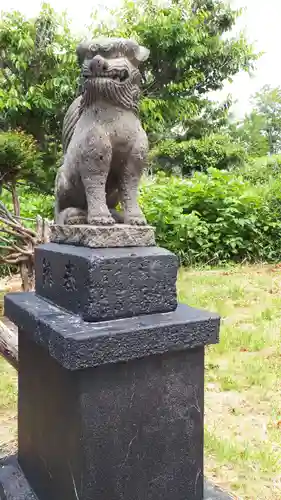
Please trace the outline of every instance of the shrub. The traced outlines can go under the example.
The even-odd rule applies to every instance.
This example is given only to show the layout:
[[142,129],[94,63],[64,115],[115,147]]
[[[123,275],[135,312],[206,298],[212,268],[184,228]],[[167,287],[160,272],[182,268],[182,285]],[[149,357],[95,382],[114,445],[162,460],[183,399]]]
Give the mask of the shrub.
[[[48,195],[40,194],[31,190],[28,186],[20,186],[18,189],[18,195],[20,203],[21,211],[21,217],[29,219],[35,219],[37,215],[39,215],[47,219],[52,220],[54,216],[53,214],[54,210],[54,200],[53,196]],[[12,213],[13,205],[11,193],[4,188],[1,196],[1,200]]]
[[11,131],[3,132],[0,132],[0,177],[2,185],[8,185],[14,183],[19,179],[27,178],[31,180],[38,170],[42,169],[42,160],[35,141],[32,136],[20,131]]
[[146,181],[141,188],[140,201],[149,223],[155,226],[158,244],[167,248],[179,255],[183,264],[206,263],[222,263],[227,261],[256,260],[270,261],[279,258],[281,249],[281,197],[280,193],[281,183],[279,179],[269,186],[253,186],[240,175],[233,173],[210,168],[207,173],[195,173],[191,179],[184,179],[159,173],[154,180]]
[[229,136],[225,135],[212,134],[212,135],[198,139],[178,142],[174,140],[169,140],[161,142],[151,153],[152,159],[155,165],[160,167],[167,171],[171,171],[175,167],[180,167],[183,176],[187,176],[196,171],[206,171],[210,168],[225,169],[235,166],[242,166],[247,157],[245,150],[241,145],[232,141]]
[[[189,179],[173,176],[160,172],[153,178],[143,180],[140,190],[140,202],[149,223],[155,227],[158,245],[168,248],[179,256],[183,264],[188,265],[199,263],[219,264],[231,261],[272,261],[280,259],[281,247],[281,178],[277,176],[266,183],[253,185],[237,172],[227,172],[212,168],[205,173],[196,173]],[[53,197],[33,193],[22,187],[19,191],[23,217],[34,217],[38,214],[49,219],[53,219]],[[11,208],[10,193],[4,192],[4,201]]]
[[245,179],[249,181],[254,184],[264,183],[268,183],[271,178],[277,178],[281,173],[281,155],[273,155],[271,156],[266,156],[258,158],[254,158],[250,160],[240,169],[240,173],[242,173]]

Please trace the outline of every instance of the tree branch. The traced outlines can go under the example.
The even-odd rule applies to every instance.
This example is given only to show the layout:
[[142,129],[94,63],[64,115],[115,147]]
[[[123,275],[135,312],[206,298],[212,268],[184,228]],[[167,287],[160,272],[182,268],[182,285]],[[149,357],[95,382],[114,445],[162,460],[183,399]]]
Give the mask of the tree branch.
[[36,236],[37,236],[35,232],[29,229],[19,225],[15,222],[9,221],[4,218],[0,216],[0,222],[1,222],[8,225],[14,229],[17,232],[23,235],[27,238],[28,238],[35,244],[36,239],[35,241]]

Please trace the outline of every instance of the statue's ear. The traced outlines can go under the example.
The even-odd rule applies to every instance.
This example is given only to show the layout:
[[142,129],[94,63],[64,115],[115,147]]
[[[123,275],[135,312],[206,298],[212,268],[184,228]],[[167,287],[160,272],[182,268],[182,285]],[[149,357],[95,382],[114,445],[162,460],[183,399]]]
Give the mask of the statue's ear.
[[90,44],[86,42],[83,42],[79,44],[76,50],[79,66],[81,67],[89,50],[89,46]]
[[139,46],[138,49],[135,54],[135,58],[138,64],[139,64],[147,60],[149,56],[150,52],[150,50],[142,46]]

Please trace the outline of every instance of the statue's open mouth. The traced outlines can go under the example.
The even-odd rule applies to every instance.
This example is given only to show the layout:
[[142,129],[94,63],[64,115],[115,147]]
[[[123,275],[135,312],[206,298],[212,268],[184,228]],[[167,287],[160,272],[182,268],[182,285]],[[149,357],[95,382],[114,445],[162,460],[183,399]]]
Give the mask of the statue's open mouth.
[[92,74],[92,78],[97,79],[97,78],[113,80],[117,82],[123,83],[124,82],[129,79],[129,75],[128,71],[125,69],[123,70],[114,70],[102,72],[94,73]]

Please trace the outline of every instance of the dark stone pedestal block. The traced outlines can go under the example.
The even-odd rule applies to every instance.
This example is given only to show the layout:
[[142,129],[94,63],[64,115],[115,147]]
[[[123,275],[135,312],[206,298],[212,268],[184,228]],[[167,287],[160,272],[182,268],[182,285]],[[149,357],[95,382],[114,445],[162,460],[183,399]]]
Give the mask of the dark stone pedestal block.
[[52,243],[37,247],[35,254],[36,280],[36,291],[39,295],[68,310],[79,315],[86,321],[95,321],[108,320],[135,316],[141,314],[163,313],[175,310],[177,306],[176,285],[178,259],[169,251],[155,247],[94,249]]

